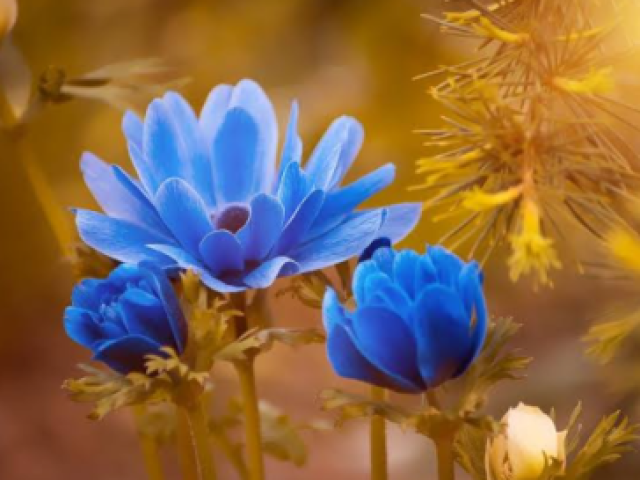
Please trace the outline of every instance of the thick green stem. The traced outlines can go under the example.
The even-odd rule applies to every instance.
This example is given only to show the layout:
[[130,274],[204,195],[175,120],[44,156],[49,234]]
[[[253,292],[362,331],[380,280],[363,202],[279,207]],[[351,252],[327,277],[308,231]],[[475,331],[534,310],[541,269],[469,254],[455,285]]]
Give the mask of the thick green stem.
[[451,438],[440,438],[435,443],[437,456],[438,470],[438,480],[454,480],[455,476],[454,469],[454,465],[453,442]]
[[161,459],[159,454],[158,445],[155,439],[146,434],[143,429],[143,426],[145,410],[143,406],[136,406],[132,408],[136,422],[137,430],[146,470],[148,479],[151,480],[164,480],[164,476],[163,472]]
[[[388,476],[387,459],[386,430],[385,420],[382,416],[376,415],[372,415],[370,423],[370,448],[371,480],[387,480]],[[374,401],[385,401],[385,390],[379,387],[372,387],[371,392],[371,396]]]
[[244,413],[245,437],[249,477],[250,480],[264,480],[264,465],[262,453],[262,444],[261,423],[255,381],[253,357],[245,361],[237,362],[236,367],[240,383]]

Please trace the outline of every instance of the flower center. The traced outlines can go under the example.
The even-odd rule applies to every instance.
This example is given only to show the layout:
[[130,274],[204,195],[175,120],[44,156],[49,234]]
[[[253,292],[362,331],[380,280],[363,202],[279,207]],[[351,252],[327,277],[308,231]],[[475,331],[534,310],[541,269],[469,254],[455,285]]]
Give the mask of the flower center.
[[236,204],[227,206],[216,215],[213,216],[213,220],[216,227],[218,229],[226,230],[232,233],[236,233],[247,223],[250,213],[248,206]]

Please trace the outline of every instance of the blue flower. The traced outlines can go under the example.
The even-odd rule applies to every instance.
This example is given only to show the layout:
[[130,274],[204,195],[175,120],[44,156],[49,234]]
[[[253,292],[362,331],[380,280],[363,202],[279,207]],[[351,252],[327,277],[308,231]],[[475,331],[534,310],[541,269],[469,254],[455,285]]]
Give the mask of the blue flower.
[[278,169],[276,163],[278,129],[272,104],[261,88],[253,81],[243,80],[235,86],[219,85],[211,91],[199,118],[181,96],[171,92],[152,102],[143,121],[130,113],[125,115],[123,127],[138,181],[117,166],[107,165],[91,154],[84,154],[81,164],[86,183],[106,214],[83,210],[76,210],[76,222],[81,238],[91,247],[121,262],[149,261],[165,269],[194,269],[210,288],[224,293],[267,287],[278,277],[322,269],[358,255],[373,239],[383,236],[397,242],[413,229],[420,215],[420,204],[401,204],[382,208],[354,211],[360,204],[391,183],[395,172],[394,165],[388,164],[344,187],[340,185],[360,149],[364,136],[362,126],[354,118],[342,117],[334,121],[302,167],[302,143],[297,133],[298,107],[293,104]]
[[435,387],[464,373],[481,350],[486,335],[487,315],[482,286],[483,279],[481,270],[476,262],[465,263],[442,247],[430,247],[422,257],[411,250],[396,251],[383,246],[370,253],[371,259],[359,264],[354,274],[353,289],[357,308],[351,312],[341,305],[335,292],[329,289],[324,296],[323,314],[327,337],[328,358],[339,376],[358,380],[400,392],[416,393]]
[[85,279],[76,285],[72,294],[72,305],[66,308],[64,321],[67,334],[76,342],[94,352],[94,360],[103,362],[116,371],[124,374],[134,371],[145,372],[145,356],[151,354],[161,354],[160,347],[171,347],[178,353],[183,353],[187,339],[187,327],[175,293],[163,271],[152,265],[140,265],[122,264],[105,279]]

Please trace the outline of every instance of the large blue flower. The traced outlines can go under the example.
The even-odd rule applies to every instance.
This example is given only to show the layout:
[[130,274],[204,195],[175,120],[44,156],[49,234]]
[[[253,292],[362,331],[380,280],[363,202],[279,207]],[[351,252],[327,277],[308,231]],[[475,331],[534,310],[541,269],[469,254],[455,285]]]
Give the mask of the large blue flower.
[[140,265],[122,264],[105,279],[85,279],[76,285],[72,294],[72,305],[66,308],[64,322],[67,333],[73,340],[94,352],[94,359],[103,362],[114,370],[124,374],[134,371],[145,372],[145,356],[149,354],[161,354],[160,347],[172,347],[178,354],[183,352],[187,339],[187,327],[172,286],[161,269],[149,264]]
[[363,258],[371,257],[359,264],[354,274],[353,289],[357,307],[354,312],[344,308],[333,290],[329,289],[325,295],[323,307],[324,322],[327,333],[327,352],[334,369],[340,376],[358,380],[400,392],[413,393],[425,391],[462,374],[477,356],[484,342],[487,326],[487,316],[482,286],[482,274],[477,262],[465,263],[442,247],[430,247],[422,257],[410,249],[398,252],[383,245],[374,252],[367,251]]
[[278,130],[273,108],[268,98],[256,83],[244,79],[235,86],[219,85],[211,91],[199,119],[181,96],[171,92],[150,104],[143,122],[129,112],[122,122],[131,158],[140,180],[135,180],[117,166],[109,166],[91,154],[84,154],[81,165],[87,185],[107,215],[84,210],[76,210],[76,223],[83,241],[99,251],[121,262],[150,261],[164,268],[186,268],[195,270],[210,288],[223,292],[268,287],[278,277],[320,269],[354,257],[379,235],[398,241],[413,229],[420,215],[420,204],[402,204],[383,208],[355,211],[356,207],[392,182],[395,166],[388,164],[344,187],[339,187],[363,142],[363,129],[354,118],[342,117],[334,121],[312,153],[305,167],[301,167],[302,143],[297,133],[297,104],[293,105],[279,165],[276,169]]

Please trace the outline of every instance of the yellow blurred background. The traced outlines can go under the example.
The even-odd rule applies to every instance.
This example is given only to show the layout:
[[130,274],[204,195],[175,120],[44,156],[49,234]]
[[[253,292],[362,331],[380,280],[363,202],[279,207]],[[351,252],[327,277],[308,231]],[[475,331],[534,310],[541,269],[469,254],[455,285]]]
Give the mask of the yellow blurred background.
[[[298,99],[301,110],[300,130],[307,153],[333,118],[346,113],[359,118],[366,128],[366,144],[350,175],[351,179],[389,161],[398,165],[396,185],[376,198],[375,202],[422,200],[419,193],[410,193],[415,160],[425,154],[421,138],[411,131],[437,125],[439,112],[426,94],[428,83],[411,78],[441,64],[450,63],[471,54],[441,35],[420,13],[440,10],[439,0],[21,0],[12,42],[23,52],[35,77],[53,64],[76,76],[114,62],[159,56],[180,75],[192,79],[181,91],[197,109],[212,86],[249,77],[261,83],[275,104],[282,130],[292,99]],[[74,366],[89,357],[64,336],[61,317],[72,287],[71,271],[35,197],[20,155],[4,137],[0,137],[0,216],[1,222],[0,275],[0,480],[140,479],[144,476],[132,424],[126,414],[114,414],[98,424],[86,420],[86,407],[69,402],[60,387],[63,380],[78,373]],[[631,406],[602,386],[600,369],[583,358],[581,337],[596,314],[616,297],[612,288],[569,270],[558,275],[555,289],[533,292],[528,283],[510,284],[504,271],[504,261],[499,251],[487,270],[487,296],[493,315],[511,315],[525,325],[516,343],[535,358],[528,380],[501,387],[490,407],[499,418],[507,407],[522,401],[547,409],[556,406],[561,427],[577,400],[583,400],[587,426],[604,413],[620,407],[637,417]],[[81,152],[88,149],[107,161],[131,168],[120,129],[121,111],[99,102],[77,100],[45,108],[31,123],[27,140],[60,208],[95,206],[81,179],[78,165]],[[322,417],[317,396],[320,389],[337,386],[359,391],[357,384],[338,380],[329,369],[320,345],[293,352],[280,346],[262,359],[258,367],[261,395],[300,419]],[[277,480],[341,478],[353,480],[368,478],[366,428],[360,421],[339,431],[309,434],[310,458],[304,470],[269,459],[269,478]],[[393,427],[390,437],[390,466],[394,480],[436,478],[429,442]],[[278,299],[272,306],[281,325],[318,325],[319,313]],[[598,472],[595,478],[630,479],[640,470],[640,461],[634,453],[616,467]],[[429,221],[432,212],[426,211],[422,224],[407,242],[418,249],[443,233]],[[223,370],[220,387],[234,389]],[[72,215],[64,211],[71,229]]]

